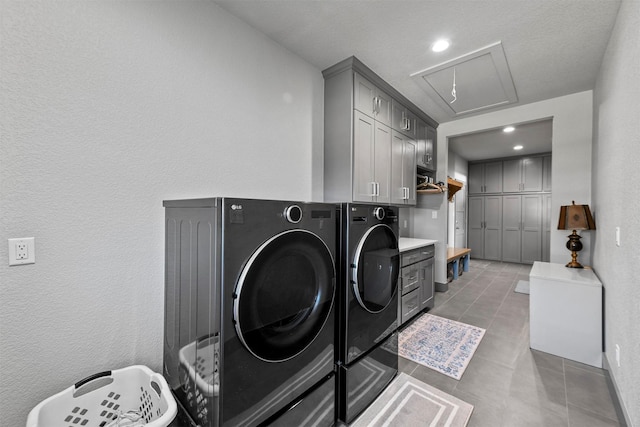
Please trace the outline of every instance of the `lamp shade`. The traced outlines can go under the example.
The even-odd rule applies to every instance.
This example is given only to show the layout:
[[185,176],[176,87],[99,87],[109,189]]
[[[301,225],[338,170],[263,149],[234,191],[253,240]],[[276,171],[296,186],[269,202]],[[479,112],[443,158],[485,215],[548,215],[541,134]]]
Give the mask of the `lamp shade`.
[[589,230],[596,229],[595,222],[593,218],[588,205],[576,205],[574,200],[571,205],[561,206],[558,227],[559,230]]

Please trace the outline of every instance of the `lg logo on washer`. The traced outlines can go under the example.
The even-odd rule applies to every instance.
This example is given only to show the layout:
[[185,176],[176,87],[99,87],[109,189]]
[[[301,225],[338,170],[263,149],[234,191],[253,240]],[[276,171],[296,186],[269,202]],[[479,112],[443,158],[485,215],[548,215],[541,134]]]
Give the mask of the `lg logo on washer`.
[[229,220],[231,224],[243,224],[244,222],[243,207],[241,204],[232,204],[230,207],[229,216]]

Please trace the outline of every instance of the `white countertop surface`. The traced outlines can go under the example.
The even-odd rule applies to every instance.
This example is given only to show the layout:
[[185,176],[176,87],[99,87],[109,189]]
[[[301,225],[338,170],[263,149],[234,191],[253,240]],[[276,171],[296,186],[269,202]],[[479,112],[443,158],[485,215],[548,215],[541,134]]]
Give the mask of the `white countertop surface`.
[[438,240],[423,239],[411,238],[399,237],[399,251],[402,252],[418,248],[435,244]]
[[542,262],[535,262],[530,272],[530,277],[535,278],[567,282],[590,286],[601,287],[602,285],[592,269],[583,268],[585,269],[569,268],[562,264]]

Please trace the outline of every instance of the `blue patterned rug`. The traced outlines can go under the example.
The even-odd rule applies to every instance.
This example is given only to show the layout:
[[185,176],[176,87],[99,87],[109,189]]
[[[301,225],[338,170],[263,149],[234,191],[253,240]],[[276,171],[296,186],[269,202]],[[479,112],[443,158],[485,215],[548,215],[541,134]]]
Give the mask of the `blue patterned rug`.
[[428,314],[424,314],[400,332],[398,343],[399,355],[437,371],[443,374],[459,380],[462,376],[476,349],[485,333],[485,329]]

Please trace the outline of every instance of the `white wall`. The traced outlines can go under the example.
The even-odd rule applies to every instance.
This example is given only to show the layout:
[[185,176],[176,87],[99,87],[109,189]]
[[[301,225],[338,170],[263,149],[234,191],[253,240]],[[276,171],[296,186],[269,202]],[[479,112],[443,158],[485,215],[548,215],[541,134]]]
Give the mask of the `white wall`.
[[8,267],[7,243],[0,245],[0,424],[10,426],[24,425],[28,411],[41,400],[94,372],[140,363],[162,372],[164,199],[203,197],[220,195],[301,200],[322,200],[323,79],[319,71],[209,2],[97,2],[73,1],[65,2],[1,2],[0,85],[0,125],[0,243],[11,237],[36,237],[36,265]]
[[[438,150],[447,150],[447,137],[513,124],[553,118],[552,141],[552,214],[559,214],[560,206],[570,204],[573,199],[578,204],[591,204],[591,158],[592,136],[592,90],[565,96],[441,124],[438,128]],[[565,248],[568,232],[551,228],[551,263],[565,263],[570,261],[570,252]],[[589,232],[582,232],[583,249],[579,256],[579,261],[584,265],[591,265],[591,249]]]
[[[636,183],[640,180],[639,158],[640,154],[640,80],[640,46],[638,42],[640,23],[640,5],[637,1],[623,0],[618,15],[617,21],[604,57],[594,95],[594,141],[593,196],[596,225],[594,259],[594,268],[605,288],[605,349],[608,362],[623,405],[626,409],[629,425],[640,426],[640,343],[638,326],[640,322],[640,289],[637,273],[640,256],[637,251],[640,246],[640,198]],[[617,226],[621,227],[621,243],[619,247],[615,245],[615,230]],[[620,367],[616,364],[615,351],[616,343],[620,348]]]

